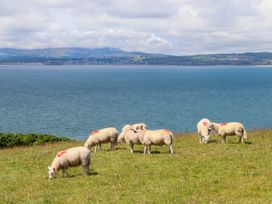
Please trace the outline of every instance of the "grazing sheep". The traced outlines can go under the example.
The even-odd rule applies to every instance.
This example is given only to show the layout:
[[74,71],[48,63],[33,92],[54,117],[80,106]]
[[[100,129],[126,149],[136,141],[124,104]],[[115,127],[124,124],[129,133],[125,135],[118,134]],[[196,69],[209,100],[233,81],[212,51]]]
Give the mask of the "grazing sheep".
[[197,123],[197,129],[199,136],[199,143],[206,143],[204,144],[208,143],[210,134],[212,127],[211,122],[206,118],[205,118],[201,120]]
[[101,144],[104,143],[111,143],[110,148],[112,151],[114,147],[117,143],[118,136],[118,132],[115,127],[111,127],[109,128],[105,128],[100,130],[96,130],[92,132],[87,140],[84,145],[85,147],[90,148],[94,146],[95,146],[94,152],[96,152],[96,148],[98,144],[100,146],[100,150],[102,150],[102,148]]
[[244,139],[247,139],[247,136],[245,128],[244,128],[243,124],[242,124],[238,122],[220,123],[214,123],[213,121],[212,125],[212,129],[217,132],[221,137],[222,135],[222,143],[225,143],[226,141],[226,136],[233,136],[235,135],[239,136],[239,143],[244,143]]
[[57,173],[61,168],[62,172],[63,177],[64,176],[68,175],[66,171],[70,167],[76,167],[82,165],[83,169],[83,173],[84,175],[88,175],[89,171],[90,159],[90,150],[84,147],[75,147],[62,151],[60,151],[55,157],[51,165],[51,166],[48,167],[49,179],[55,178]]
[[144,145],[144,154],[146,153],[150,154],[151,152],[151,145],[156,145],[160,146],[165,144],[166,145],[169,147],[169,150],[172,155],[173,153],[173,133],[169,130],[165,129],[161,129],[159,130],[139,130],[138,132],[141,143]]

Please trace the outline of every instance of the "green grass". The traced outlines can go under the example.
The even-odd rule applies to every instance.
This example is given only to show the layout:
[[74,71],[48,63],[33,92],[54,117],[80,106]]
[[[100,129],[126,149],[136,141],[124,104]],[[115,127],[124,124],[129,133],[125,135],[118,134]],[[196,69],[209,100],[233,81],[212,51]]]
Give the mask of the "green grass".
[[41,144],[45,144],[63,141],[67,141],[72,140],[66,137],[58,137],[53,135],[43,134],[36,134],[30,133],[26,134],[16,133],[0,133],[0,148],[6,147],[25,146],[37,145]]
[[[56,180],[48,180],[47,167],[52,161],[57,152],[64,149],[82,144],[81,142],[73,141],[28,147],[7,148],[0,150],[0,203],[124,203],[255,203],[272,203],[272,130],[257,130],[248,132],[248,144],[237,144],[238,137],[228,138],[227,144],[220,144],[219,136],[212,136],[213,142],[206,145],[200,145],[195,134],[176,134],[174,141],[175,154],[170,156],[166,147],[152,147],[153,155],[144,155],[139,152],[131,155],[128,148],[124,145],[114,151],[104,151],[93,154],[91,159],[92,167],[92,175],[83,177],[81,167],[69,169],[70,177],[62,179],[60,171]],[[136,150],[142,150],[142,146],[138,146]],[[103,147],[108,150],[108,145]]]

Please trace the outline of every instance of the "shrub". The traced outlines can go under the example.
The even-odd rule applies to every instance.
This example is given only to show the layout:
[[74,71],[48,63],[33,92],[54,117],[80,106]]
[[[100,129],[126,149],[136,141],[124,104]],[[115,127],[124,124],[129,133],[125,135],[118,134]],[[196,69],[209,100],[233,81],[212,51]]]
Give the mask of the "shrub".
[[53,135],[43,134],[35,134],[31,133],[27,134],[15,133],[0,133],[0,148],[7,147],[22,146],[26,146],[42,144],[51,143],[62,141],[69,141],[72,140],[66,137],[58,137]]

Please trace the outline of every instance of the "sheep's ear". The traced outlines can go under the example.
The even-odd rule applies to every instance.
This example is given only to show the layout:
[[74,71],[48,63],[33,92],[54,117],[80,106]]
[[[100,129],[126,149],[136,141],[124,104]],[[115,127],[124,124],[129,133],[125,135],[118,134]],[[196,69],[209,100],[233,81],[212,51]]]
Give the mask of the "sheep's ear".
[[51,169],[51,167],[49,165],[48,168],[49,172]]

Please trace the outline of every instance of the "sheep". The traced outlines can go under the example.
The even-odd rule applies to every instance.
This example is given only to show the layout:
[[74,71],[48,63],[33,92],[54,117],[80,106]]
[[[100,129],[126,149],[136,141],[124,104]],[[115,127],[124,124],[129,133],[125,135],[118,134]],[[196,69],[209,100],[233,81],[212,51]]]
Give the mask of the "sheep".
[[125,138],[126,134],[128,131],[133,129],[132,126],[133,125],[127,124],[122,128],[122,131],[118,137],[118,143],[120,143],[125,142]]
[[94,152],[96,152],[96,148],[98,144],[100,146],[100,150],[102,150],[102,148],[101,144],[104,143],[110,143],[110,150],[113,150],[115,145],[117,144],[118,135],[118,131],[113,127],[109,127],[111,128],[105,128],[100,130],[96,130],[92,132],[91,133],[89,137],[86,141],[84,145],[85,147],[90,148],[94,146],[95,146]]
[[206,143],[204,144],[208,143],[210,134],[212,127],[210,120],[209,120],[206,118],[205,118],[201,120],[197,123],[197,130],[199,137],[199,141],[200,145],[202,143]]
[[137,144],[142,144],[139,138],[138,130],[145,130],[147,129],[147,125],[143,123],[135,123],[137,124],[130,125],[128,124],[124,126],[121,133],[118,138],[118,143],[125,142],[130,146],[130,151],[133,155],[134,151],[134,145]]
[[135,123],[137,124],[133,124],[132,127],[134,129],[137,131],[138,130],[147,130],[148,128],[148,126],[144,123]]
[[138,123],[131,125],[129,124],[125,125],[122,129],[122,131],[119,136],[118,139],[118,143],[121,143],[126,141],[125,138],[127,132],[133,130],[137,131],[138,130],[147,130],[148,128],[148,126],[144,123]]
[[58,152],[53,161],[51,165],[52,166],[48,166],[49,179],[52,179],[56,177],[57,172],[61,169],[62,171],[62,175],[63,177],[68,175],[67,171],[69,167],[76,167],[82,165],[83,169],[83,173],[84,175],[88,175],[89,173],[90,167],[90,150],[84,147],[79,146],[81,147],[75,147],[62,151]]
[[172,155],[174,153],[173,146],[173,134],[170,130],[166,129],[161,129],[157,130],[139,130],[138,132],[140,141],[144,146],[144,154],[146,153],[150,154],[151,152],[151,145],[156,145],[160,146],[165,144],[166,145],[169,147],[169,151]]
[[247,136],[246,131],[243,125],[244,124],[242,124],[238,122],[220,123],[216,123],[212,122],[212,129],[217,132],[221,137],[222,135],[222,143],[225,143],[226,141],[226,136],[232,136],[236,135],[239,136],[239,143],[244,143],[244,139],[247,139]]

